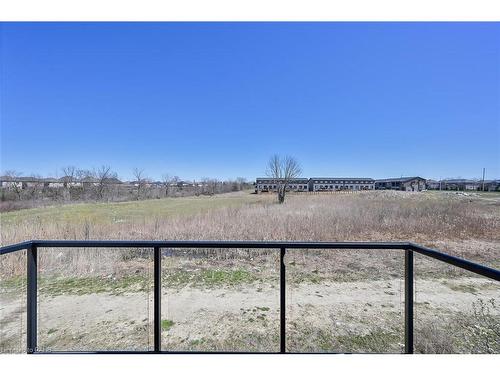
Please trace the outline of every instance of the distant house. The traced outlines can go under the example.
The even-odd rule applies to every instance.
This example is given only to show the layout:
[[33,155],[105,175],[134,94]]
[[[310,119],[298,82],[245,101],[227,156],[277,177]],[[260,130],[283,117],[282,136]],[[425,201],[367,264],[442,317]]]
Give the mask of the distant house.
[[80,181],[84,187],[92,186],[96,186],[98,184],[98,180],[92,177],[88,176],[81,179],[80,180]]
[[57,188],[64,187],[64,182],[59,180],[59,179],[54,178],[50,177],[49,178],[45,178],[43,179],[44,187],[53,188]]
[[426,183],[426,188],[430,190],[438,190],[443,187],[441,181],[431,180],[427,180]]
[[20,182],[21,189],[26,189],[28,188],[40,186],[41,183],[39,178],[35,177],[20,177],[16,178],[16,180],[18,183],[18,187]]
[[500,191],[500,180],[491,180],[489,181],[485,181],[485,191]]
[[[28,177],[18,177],[0,176],[0,187],[5,188],[11,188],[26,189],[32,187],[55,188],[83,186],[96,186],[100,183],[98,179],[88,176],[81,179],[77,179],[69,176],[64,176],[58,179],[51,177],[46,178]],[[119,179],[112,177],[114,178],[108,178],[103,181],[106,184],[112,185],[123,184]]]
[[413,191],[420,191],[425,190],[426,186],[426,179],[419,177],[402,177],[400,178],[395,178],[383,179],[375,180],[375,189],[380,190],[390,190]]
[[477,180],[461,179],[447,179],[442,181],[442,185],[441,190],[454,190],[461,191],[468,190],[472,191],[476,190],[480,190],[482,186],[481,182]]
[[32,187],[38,187],[43,185],[44,180],[36,177],[17,177],[13,178],[8,176],[0,176],[0,187],[10,189],[14,188],[21,189],[26,189]]
[[112,178],[108,178],[104,179],[103,183],[107,184],[114,185],[122,184],[122,181],[115,177],[110,177]]
[[481,184],[479,181],[467,180],[464,184],[464,189],[467,190],[479,190],[481,186]]
[[182,188],[195,186],[194,185],[192,182],[188,181],[180,181],[178,182],[177,183],[177,187]]
[[72,187],[81,186],[82,184],[79,180],[74,177],[68,176],[64,176],[58,179],[60,180],[58,181],[62,182],[64,187]]
[[0,179],[0,184],[2,188],[12,189],[13,188],[18,188],[18,189],[22,188],[23,184],[20,178],[13,178],[9,176],[1,176]]

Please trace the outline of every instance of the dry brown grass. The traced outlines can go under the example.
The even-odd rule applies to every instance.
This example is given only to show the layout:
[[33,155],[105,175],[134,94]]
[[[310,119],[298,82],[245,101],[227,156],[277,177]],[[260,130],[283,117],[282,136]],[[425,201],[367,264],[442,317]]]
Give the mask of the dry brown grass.
[[[147,216],[124,222],[118,218],[111,222],[91,222],[87,220],[81,223],[52,221],[44,221],[37,218],[27,217],[13,225],[4,225],[2,229],[2,242],[6,244],[31,239],[136,239],[159,240],[259,240],[322,241],[412,241],[440,248],[457,255],[479,260],[497,266],[500,258],[500,213],[498,202],[484,200],[480,197],[465,197],[447,194],[377,191],[347,195],[290,195],[284,205],[276,204],[272,195],[257,204],[249,204],[238,207],[219,208],[190,216]],[[103,257],[97,255],[95,249],[70,255],[70,263],[86,268],[102,267]],[[16,256],[2,258],[2,272],[15,271]]]
[[129,239],[254,240],[340,241],[359,240],[404,240],[423,241],[448,239],[457,240],[481,239],[500,240],[500,213],[498,204],[486,204],[479,200],[445,195],[404,193],[383,191],[348,195],[306,195],[290,196],[284,205],[275,204],[272,198],[262,204],[214,209],[208,212],[186,217],[145,216],[135,220],[123,222],[117,218],[112,222],[99,223],[85,222],[68,224],[31,218],[26,218],[14,225],[5,225],[2,229],[2,243],[7,244],[35,238],[40,239]]

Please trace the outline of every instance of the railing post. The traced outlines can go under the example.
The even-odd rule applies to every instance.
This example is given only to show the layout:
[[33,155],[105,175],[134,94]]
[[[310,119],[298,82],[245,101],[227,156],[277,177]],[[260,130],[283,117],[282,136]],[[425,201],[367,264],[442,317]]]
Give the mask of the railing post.
[[286,353],[286,277],[284,257],[285,257],[286,249],[284,248],[280,248],[280,353]]
[[413,271],[414,263],[413,250],[406,249],[405,252],[405,354],[413,354],[414,350],[414,269]]
[[162,331],[161,322],[161,249],[158,247],[154,247],[154,352],[158,353],[161,352],[161,329]]
[[27,338],[26,342],[27,348],[27,353],[30,354],[37,352],[37,259],[37,249],[36,245],[31,244],[27,251]]

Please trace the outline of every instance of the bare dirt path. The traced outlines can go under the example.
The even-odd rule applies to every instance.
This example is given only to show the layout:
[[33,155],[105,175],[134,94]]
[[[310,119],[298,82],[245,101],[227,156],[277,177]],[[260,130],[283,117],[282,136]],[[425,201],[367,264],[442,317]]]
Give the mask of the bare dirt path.
[[[275,350],[278,344],[279,310],[279,288],[274,285],[255,283],[239,287],[208,289],[187,287],[163,290],[162,314],[164,327],[163,341],[164,347],[174,350],[186,350],[198,347],[217,349],[230,349],[239,345],[248,345],[257,350]],[[115,296],[102,293],[82,295],[39,296],[39,342],[41,350],[96,350],[115,349],[146,350],[152,347],[152,322],[153,306],[152,295],[138,293]],[[302,325],[332,330],[339,335],[356,333],[365,334],[377,329],[392,327],[402,328],[404,301],[402,279],[380,281],[313,284],[302,284],[287,289],[287,322],[291,335],[308,334],[301,331]],[[480,278],[461,278],[451,280],[421,280],[416,283],[416,318],[441,318],[454,313],[470,311],[472,304],[480,298],[500,300],[500,288],[488,280]],[[0,346],[2,351],[23,350],[26,322],[24,296],[1,292],[0,310],[1,334]]]

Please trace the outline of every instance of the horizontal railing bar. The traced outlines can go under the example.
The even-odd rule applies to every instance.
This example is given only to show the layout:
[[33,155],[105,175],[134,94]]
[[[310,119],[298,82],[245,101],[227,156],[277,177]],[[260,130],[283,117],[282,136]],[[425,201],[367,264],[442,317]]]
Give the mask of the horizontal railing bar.
[[221,352],[199,351],[162,351],[158,352],[152,351],[144,351],[122,350],[118,350],[108,351],[103,350],[99,351],[73,351],[75,352],[70,351],[66,352],[62,351],[58,351],[36,352],[34,354],[41,355],[53,354],[123,354],[183,354],[181,355],[188,354],[320,354],[318,355],[325,354],[327,355],[332,354],[396,354],[394,353],[382,353],[360,352],[300,352],[288,351],[284,353],[278,352],[249,352],[241,351],[243,352],[229,351]]
[[[166,351],[162,351],[158,352],[154,351],[44,351],[37,351],[35,354],[39,355],[40,354],[44,355],[49,354],[108,354],[175,354],[238,354],[280,354],[280,352],[269,352],[229,351]],[[334,353],[327,353],[330,354],[336,354]]]
[[0,248],[0,255],[4,255],[10,253],[27,249],[31,246],[32,242],[33,241],[26,241],[24,242],[10,245],[6,246]]
[[465,259],[446,254],[417,244],[410,243],[410,249],[418,253],[438,260],[451,265],[461,268],[486,277],[500,282],[500,271],[480,264],[469,261]]
[[396,250],[405,250],[410,249],[422,254],[495,280],[500,282],[500,271],[489,267],[485,266],[460,258],[456,257],[419,245],[408,242],[297,242],[265,241],[155,241],[107,240],[103,241],[93,240],[33,240],[7,246],[0,248],[0,255],[26,249],[32,245],[39,247],[65,247],[69,248],[90,247],[118,248],[122,247],[137,248],[152,248],[156,247],[165,248],[241,248],[279,249],[281,248],[292,249],[373,249]]
[[276,352],[266,352],[244,351],[162,351],[158,352],[152,351],[45,351],[47,352],[38,351],[33,354],[40,355],[47,355],[54,354],[58,355],[63,354],[135,354],[160,354],[165,355],[208,354],[253,354],[262,355],[260,354],[268,355],[291,354],[301,354],[308,355],[315,354],[320,355],[343,354],[378,354],[376,355],[385,354],[396,354],[394,353],[382,353],[360,352],[302,352],[288,351],[284,353]]
[[84,241],[64,240],[35,240],[31,242],[38,247],[132,247],[136,248],[147,247],[174,248],[267,248],[308,249],[409,249],[410,242],[292,242],[270,241],[144,241],[112,240],[100,241],[88,240]]

